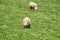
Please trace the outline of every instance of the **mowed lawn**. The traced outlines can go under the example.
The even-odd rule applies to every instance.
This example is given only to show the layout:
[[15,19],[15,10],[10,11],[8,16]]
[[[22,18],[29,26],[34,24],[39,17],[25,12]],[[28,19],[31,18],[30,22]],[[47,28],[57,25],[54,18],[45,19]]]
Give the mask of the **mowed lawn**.
[[[60,0],[0,0],[0,40],[60,40]],[[31,28],[29,29],[25,29],[23,26],[22,21],[25,16],[26,18],[26,16],[30,18],[32,23],[31,24]],[[30,3],[28,2],[32,1],[36,2],[38,6],[38,10],[36,11],[34,11],[30,10],[28,3]]]

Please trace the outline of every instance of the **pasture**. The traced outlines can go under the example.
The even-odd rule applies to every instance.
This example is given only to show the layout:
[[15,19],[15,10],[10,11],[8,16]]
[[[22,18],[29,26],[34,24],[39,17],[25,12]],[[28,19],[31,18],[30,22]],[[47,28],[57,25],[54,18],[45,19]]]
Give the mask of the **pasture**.
[[[60,40],[60,0],[0,0],[0,40]],[[31,24],[31,28],[29,29],[25,29],[23,26],[22,21],[25,16],[26,18],[26,16],[30,18],[32,23]],[[29,6],[28,5],[30,1],[36,2],[38,6],[38,10],[36,11],[34,11],[30,10]]]

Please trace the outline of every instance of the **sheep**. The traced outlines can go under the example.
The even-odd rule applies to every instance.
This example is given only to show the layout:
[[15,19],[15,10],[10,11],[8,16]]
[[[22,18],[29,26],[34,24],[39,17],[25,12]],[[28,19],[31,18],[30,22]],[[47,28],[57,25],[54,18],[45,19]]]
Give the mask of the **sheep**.
[[36,12],[37,8],[37,4],[35,2],[31,2],[30,1],[29,6],[31,10],[35,10]]
[[25,28],[30,28],[31,22],[30,18],[29,17],[25,17],[23,20],[24,29]]

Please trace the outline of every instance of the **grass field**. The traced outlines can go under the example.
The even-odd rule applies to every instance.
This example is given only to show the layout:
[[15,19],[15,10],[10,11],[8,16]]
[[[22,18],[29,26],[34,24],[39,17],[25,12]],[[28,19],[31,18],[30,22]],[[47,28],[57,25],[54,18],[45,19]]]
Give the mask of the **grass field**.
[[[4,0],[0,0],[0,40],[60,40],[60,0]],[[24,29],[22,22],[23,18],[26,17],[27,16],[31,19],[32,23],[31,24],[31,28],[29,29]],[[36,2],[38,6],[38,10],[36,11],[34,11],[30,10],[28,4],[30,1],[32,1]]]

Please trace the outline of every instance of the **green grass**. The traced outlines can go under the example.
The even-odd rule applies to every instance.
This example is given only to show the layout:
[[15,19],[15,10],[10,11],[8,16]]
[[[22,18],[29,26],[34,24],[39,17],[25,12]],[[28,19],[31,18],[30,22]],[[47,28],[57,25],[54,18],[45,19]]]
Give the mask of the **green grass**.
[[[60,40],[60,0],[4,0],[0,0],[0,40]],[[23,18],[25,17],[28,16],[31,20],[32,21],[31,25],[31,29],[24,29],[22,22]],[[36,11],[31,11],[29,8],[28,3],[31,1],[32,1],[36,2],[38,6],[38,10]]]

